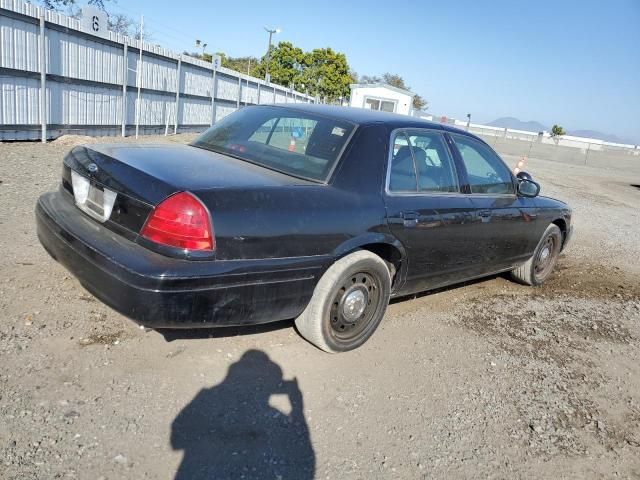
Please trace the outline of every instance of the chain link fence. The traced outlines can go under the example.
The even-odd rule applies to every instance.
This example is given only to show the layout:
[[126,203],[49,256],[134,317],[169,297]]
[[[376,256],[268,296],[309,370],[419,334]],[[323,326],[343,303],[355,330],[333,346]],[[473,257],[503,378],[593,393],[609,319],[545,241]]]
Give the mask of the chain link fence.
[[424,118],[440,123],[447,124],[474,134],[483,139],[501,154],[529,158],[534,158],[578,165],[585,165],[602,168],[628,169],[640,173],[640,145],[621,145],[595,140],[588,141],[579,137],[568,136],[552,137],[547,133],[537,133],[475,124],[471,124],[467,127],[466,123],[446,117],[430,116]]

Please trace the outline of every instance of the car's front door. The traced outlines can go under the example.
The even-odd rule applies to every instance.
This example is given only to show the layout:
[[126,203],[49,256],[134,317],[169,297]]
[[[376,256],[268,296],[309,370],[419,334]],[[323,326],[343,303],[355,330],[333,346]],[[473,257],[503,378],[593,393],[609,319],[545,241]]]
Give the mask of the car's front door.
[[388,223],[392,232],[403,244],[407,252],[407,274],[402,293],[415,292],[451,283],[479,274],[482,267],[482,258],[477,249],[477,226],[474,222],[474,207],[469,195],[461,192],[455,163],[445,137],[440,131],[425,129],[395,131],[392,141],[387,170],[385,196]]
[[537,212],[533,199],[516,195],[516,183],[509,169],[498,155],[485,143],[470,136],[459,134],[449,134],[455,147],[454,155],[458,155],[464,168],[474,210],[474,219],[478,227],[479,240],[477,246],[487,273],[507,268],[530,257],[538,241]]

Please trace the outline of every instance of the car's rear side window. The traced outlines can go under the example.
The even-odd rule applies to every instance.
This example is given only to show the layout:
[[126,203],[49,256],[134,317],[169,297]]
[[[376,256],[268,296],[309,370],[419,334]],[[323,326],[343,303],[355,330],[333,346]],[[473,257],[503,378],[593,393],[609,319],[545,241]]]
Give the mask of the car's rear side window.
[[443,193],[458,192],[459,190],[455,168],[442,134],[426,130],[400,132],[395,136],[391,155],[388,188],[390,192],[421,193]]
[[417,179],[415,165],[408,139],[405,133],[400,133],[395,137],[392,149],[389,180],[389,190],[392,192],[417,192]]
[[202,134],[192,145],[234,156],[287,174],[318,181],[326,181],[356,126],[348,122],[281,107],[264,107],[246,107],[226,117]]

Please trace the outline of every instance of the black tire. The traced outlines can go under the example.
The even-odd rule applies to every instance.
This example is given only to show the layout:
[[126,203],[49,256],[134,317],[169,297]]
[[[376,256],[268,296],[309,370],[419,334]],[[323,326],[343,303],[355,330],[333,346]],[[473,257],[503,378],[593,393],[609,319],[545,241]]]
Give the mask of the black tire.
[[527,262],[511,271],[512,278],[518,282],[526,285],[535,286],[542,285],[550,276],[557,261],[562,245],[563,238],[560,228],[554,224],[550,224],[545,231],[532,256]]
[[295,321],[299,333],[307,340],[325,352],[334,353],[352,350],[362,345],[374,332],[384,316],[390,298],[391,280],[389,270],[385,262],[378,256],[368,251],[361,250],[352,253],[335,262],[324,274],[316,286],[312,298],[304,311]]

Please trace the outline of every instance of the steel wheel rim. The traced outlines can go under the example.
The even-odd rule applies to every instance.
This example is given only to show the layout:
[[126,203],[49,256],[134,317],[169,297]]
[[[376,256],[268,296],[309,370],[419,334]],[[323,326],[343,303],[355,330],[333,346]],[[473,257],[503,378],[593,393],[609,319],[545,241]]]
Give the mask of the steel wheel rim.
[[549,235],[544,240],[536,256],[534,264],[534,273],[537,278],[545,278],[552,270],[555,262],[556,252],[558,244],[557,239],[555,235]]
[[[358,272],[345,278],[333,298],[330,313],[330,323],[332,335],[341,341],[349,341],[358,338],[368,327],[375,316],[380,298],[380,285],[374,276],[365,272]],[[360,314],[358,310],[358,302],[349,301],[364,296],[364,305]]]

